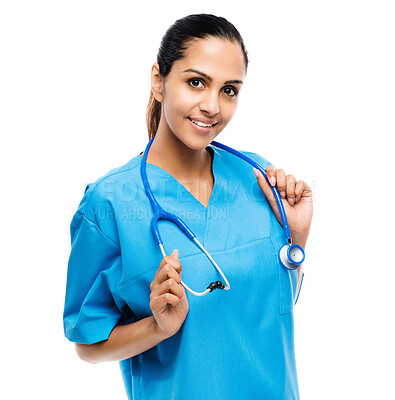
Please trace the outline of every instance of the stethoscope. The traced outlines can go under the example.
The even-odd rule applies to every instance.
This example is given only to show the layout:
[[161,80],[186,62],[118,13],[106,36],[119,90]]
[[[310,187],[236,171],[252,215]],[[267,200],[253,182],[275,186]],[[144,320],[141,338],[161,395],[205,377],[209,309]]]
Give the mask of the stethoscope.
[[[166,211],[159,205],[152,192],[147,178],[146,167],[146,161],[148,153],[154,139],[154,136],[147,145],[142,159],[140,171],[143,184],[147,195],[151,204],[154,214],[151,221],[151,232],[161,251],[164,258],[166,255],[158,228],[158,221],[161,219],[170,221],[176,224],[190,239],[194,241],[210,260],[225,282],[225,284],[221,281],[211,282],[205,291],[201,292],[196,292],[191,289],[182,281],[181,282],[185,289],[194,295],[198,296],[202,296],[218,288],[219,289],[230,290],[230,285],[226,277],[214,260],[204,247],[198,240],[194,234],[180,218],[173,214]],[[296,244],[292,244],[292,240],[284,208],[280,196],[276,187],[271,185],[264,170],[261,165],[251,158],[244,154],[236,150],[213,140],[210,144],[223,149],[241,158],[262,172],[273,192],[279,211],[283,228],[287,242],[279,251],[278,257],[281,265],[288,270],[294,270],[300,267],[305,258],[305,253],[302,247]]]

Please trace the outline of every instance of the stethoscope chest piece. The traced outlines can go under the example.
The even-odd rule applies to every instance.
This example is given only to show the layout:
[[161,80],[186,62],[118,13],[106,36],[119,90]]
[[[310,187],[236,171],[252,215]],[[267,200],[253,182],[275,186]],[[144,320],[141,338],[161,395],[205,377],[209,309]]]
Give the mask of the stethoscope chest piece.
[[287,244],[280,249],[279,254],[279,258],[281,265],[285,268],[289,270],[294,270],[300,267],[303,262],[305,258],[305,253],[302,247],[298,245],[294,244],[291,245]]
[[[216,289],[222,289],[229,290],[230,286],[226,277],[220,268],[205,248],[198,240],[195,235],[180,218],[175,215],[164,210],[156,200],[151,190],[148,180],[146,168],[146,162],[148,153],[154,139],[154,136],[146,146],[140,168],[141,177],[144,188],[152,207],[154,214],[151,221],[151,229],[154,239],[160,248],[164,258],[166,255],[158,228],[158,220],[162,219],[170,221],[176,224],[190,239],[194,241],[210,260],[215,268],[222,277],[225,283],[221,281],[211,282],[205,291],[201,292],[196,292],[191,289],[182,281],[180,283],[191,293],[197,296],[202,296]],[[280,196],[276,187],[271,187],[277,204],[280,215],[285,236],[288,244],[281,248],[278,255],[281,265],[288,270],[295,270],[301,265],[305,258],[305,254],[303,248],[298,245],[292,243],[291,236],[283,204]],[[241,158],[259,170],[270,184],[266,175],[265,169],[254,160],[243,153],[217,142],[213,141],[210,143],[215,146],[223,149]]]

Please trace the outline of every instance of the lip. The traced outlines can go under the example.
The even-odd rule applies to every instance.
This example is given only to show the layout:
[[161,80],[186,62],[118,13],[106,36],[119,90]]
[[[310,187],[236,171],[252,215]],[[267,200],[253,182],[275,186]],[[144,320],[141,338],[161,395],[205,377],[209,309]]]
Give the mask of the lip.
[[209,119],[199,118],[192,117],[188,117],[188,119],[193,120],[204,123],[205,124],[216,124],[219,122],[214,120]]
[[[217,121],[199,118],[196,118],[188,117],[189,122],[195,130],[196,130],[201,133],[209,133],[218,123]],[[201,122],[207,124],[214,124],[213,126],[209,127],[201,127],[196,124],[193,121],[192,123],[192,119],[196,121]]]

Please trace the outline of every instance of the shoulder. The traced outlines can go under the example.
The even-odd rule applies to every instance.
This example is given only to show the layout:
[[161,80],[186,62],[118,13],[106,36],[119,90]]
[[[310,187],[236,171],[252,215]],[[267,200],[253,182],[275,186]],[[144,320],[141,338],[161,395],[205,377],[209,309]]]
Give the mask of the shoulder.
[[[224,160],[228,163],[245,163],[245,161],[224,149],[217,147],[213,145],[210,145],[210,146],[218,156]],[[237,149],[236,150],[252,159],[259,164],[266,170],[267,166],[271,164],[268,160],[261,155],[257,153],[249,151]]]
[[260,164],[265,170],[267,166],[271,164],[268,160],[259,154],[257,153],[247,151],[239,150],[243,153],[251,158],[259,164]]
[[84,192],[83,197],[76,212],[91,217],[95,210],[105,209],[109,207],[116,197],[116,193],[121,190],[132,182],[139,178],[140,170],[140,154],[122,165],[114,168],[87,185]]

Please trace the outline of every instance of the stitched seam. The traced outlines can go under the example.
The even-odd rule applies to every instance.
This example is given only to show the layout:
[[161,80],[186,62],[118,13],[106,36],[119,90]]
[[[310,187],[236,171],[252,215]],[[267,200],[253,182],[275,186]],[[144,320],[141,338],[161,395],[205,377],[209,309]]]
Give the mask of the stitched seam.
[[106,179],[114,175],[129,171],[134,169],[140,166],[137,164],[129,168],[114,172],[110,174],[106,175],[102,177],[97,180],[92,188],[92,192],[94,191],[98,184],[102,182]]
[[[91,183],[87,184],[92,188],[88,195],[86,203],[85,210],[88,208],[89,202],[92,194],[96,189],[98,185],[108,178],[109,178],[114,175],[133,170],[139,166],[139,164],[138,164],[134,166],[123,170],[114,172],[110,174],[105,175],[97,180],[96,182]],[[84,215],[84,214],[80,212],[80,214]]]
[[133,281],[138,279],[150,272],[155,271],[159,268],[159,265],[149,270],[145,271],[144,272],[129,279],[120,283],[119,283],[118,287],[122,287],[126,284],[133,282]]
[[98,226],[97,224],[96,224],[92,221],[87,218],[84,213],[79,212],[77,211],[78,214],[82,215],[82,216],[86,221],[94,226],[102,236],[104,238],[111,244],[116,247],[116,248],[120,250],[120,246],[118,245],[105,235]]
[[[82,213],[82,217],[89,223],[92,224],[96,228],[103,238],[104,238],[121,253],[121,251],[120,247],[104,234],[99,227],[95,223],[91,221],[83,214]],[[112,293],[115,304],[120,312],[116,299],[114,298],[117,297],[119,305],[124,303],[123,299],[120,298],[117,292],[114,293]],[[116,280],[117,281],[116,286],[118,286],[118,283],[121,275],[122,269],[122,264],[121,262],[121,267]],[[121,255],[118,256],[121,257]]]
[[[288,306],[284,298],[283,300],[283,294],[285,298],[285,294],[286,296],[282,287],[281,268],[283,268],[280,264],[279,260],[278,259],[278,254],[277,257],[277,261],[278,265],[280,268],[278,272],[278,278],[279,288],[280,300],[279,298],[280,304],[280,315],[282,315],[289,314],[293,312],[293,304],[294,302],[292,297],[290,306],[289,304]],[[277,241],[276,237],[271,237],[274,252],[276,253],[277,252],[276,248],[282,244]],[[289,276],[289,272],[287,271],[288,273],[288,277],[290,281],[291,289],[291,296],[293,297],[292,278],[293,277]]]
[[106,175],[101,178],[100,178],[95,182],[88,185],[93,185],[91,191],[88,196],[84,212],[77,211],[76,213],[77,213],[83,216],[87,221],[95,226],[104,238],[108,240],[111,244],[120,249],[120,246],[114,242],[104,234],[98,226],[97,224],[90,220],[86,217],[85,213],[88,208],[89,202],[92,194],[96,189],[98,185],[106,179],[114,175],[133,170],[134,169],[140,166],[137,164],[129,168],[114,172],[110,174]]
[[[245,247],[264,240],[271,239],[271,235],[263,238],[252,241],[242,245],[217,251],[211,251],[210,254],[213,255],[222,253],[227,252],[230,250],[234,250]],[[132,282],[135,280],[140,278],[148,273],[149,273],[158,269],[159,265],[156,267],[146,271],[127,280],[119,284],[119,287],[125,286],[124,285]],[[201,253],[203,254],[204,253],[199,251],[195,253],[181,258],[184,260],[195,256]]]
[[83,327],[74,327],[70,325],[67,321],[64,321],[65,324],[71,331],[79,333],[86,333],[97,330],[102,328],[106,328],[113,325],[114,321],[116,323],[118,320],[118,318],[114,318],[112,319],[108,319],[106,323],[104,324],[97,325],[86,328],[85,326]]

